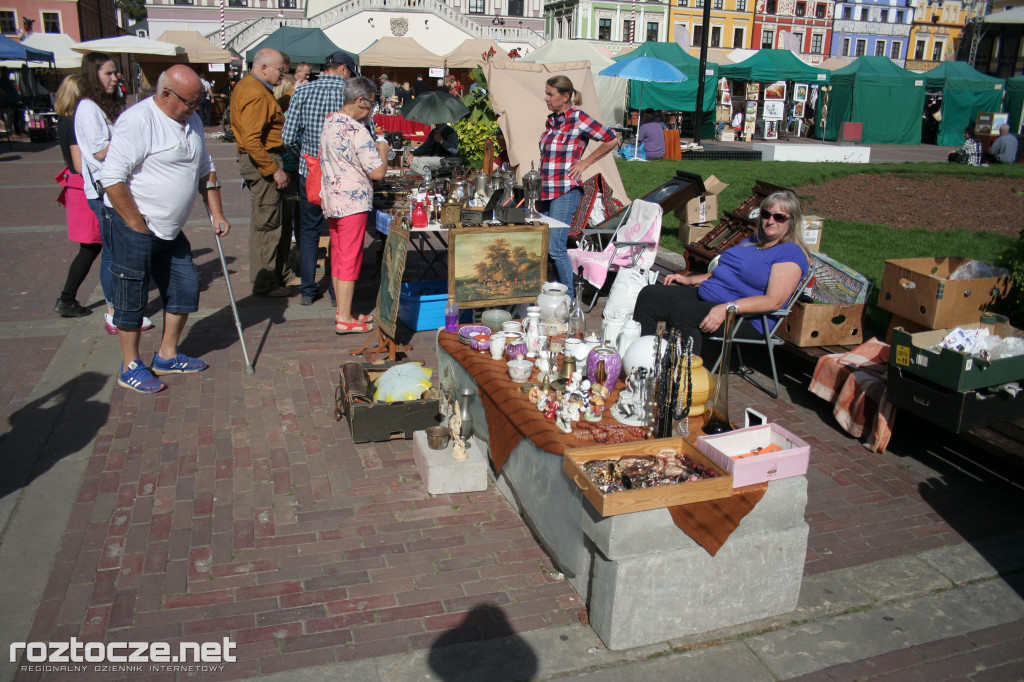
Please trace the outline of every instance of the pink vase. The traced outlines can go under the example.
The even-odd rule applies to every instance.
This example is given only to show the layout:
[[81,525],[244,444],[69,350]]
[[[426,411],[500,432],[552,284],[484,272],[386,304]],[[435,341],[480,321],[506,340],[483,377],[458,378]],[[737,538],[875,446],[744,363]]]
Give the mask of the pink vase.
[[607,377],[604,383],[609,391],[614,388],[618,380],[622,365],[621,357],[613,348],[606,346],[598,346],[588,354],[586,363],[587,373],[587,377],[592,384],[598,383],[596,377],[599,364],[603,360]]

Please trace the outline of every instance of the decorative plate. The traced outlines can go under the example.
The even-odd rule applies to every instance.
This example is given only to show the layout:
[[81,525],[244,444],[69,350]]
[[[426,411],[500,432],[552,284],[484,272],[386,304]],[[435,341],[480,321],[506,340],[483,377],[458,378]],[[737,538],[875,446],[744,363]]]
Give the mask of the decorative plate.
[[468,345],[471,343],[472,338],[480,334],[490,334],[491,330],[486,325],[463,325],[458,332],[458,337],[461,342]]

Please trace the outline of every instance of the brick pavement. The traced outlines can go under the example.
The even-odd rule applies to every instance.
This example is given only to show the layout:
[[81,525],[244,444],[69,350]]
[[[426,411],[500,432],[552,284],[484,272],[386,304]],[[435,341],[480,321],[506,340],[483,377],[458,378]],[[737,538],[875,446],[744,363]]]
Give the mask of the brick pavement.
[[[212,368],[197,377],[168,377],[169,390],[152,398],[116,389],[94,422],[75,425],[95,443],[64,536],[31,630],[30,639],[213,641],[229,635],[238,645],[239,660],[221,678],[235,678],[427,648],[438,641],[487,639],[506,626],[519,633],[577,621],[582,604],[495,488],[471,495],[428,496],[420,484],[407,442],[353,445],[345,425],[334,422],[332,402],[338,364],[364,339],[331,335],[326,302],[303,320],[295,300],[266,303],[247,298],[245,198],[238,190],[230,148],[214,145],[236,230],[226,241],[251,355],[257,358],[257,375],[246,377],[211,237],[194,228],[206,223],[199,209],[192,216],[193,243],[204,284],[201,315],[190,325],[181,349],[208,359]],[[1020,489],[1006,466],[923,423],[901,417],[889,452],[871,454],[837,428],[823,404],[800,388],[807,380],[802,368],[787,366],[788,400],[774,401],[739,378],[732,381],[733,416],[750,404],[812,442],[807,519],[811,527],[806,572],[813,575],[958,542],[975,542],[1021,527]],[[36,378],[49,367],[59,345],[83,339],[98,345],[115,342],[98,329],[99,315],[72,321],[56,319],[50,310],[72,250],[62,236],[60,207],[52,202],[59,151],[18,145],[20,159],[0,164],[6,210],[1,233],[7,298],[18,303],[0,310],[0,407],[8,417],[23,410],[5,436],[24,419],[42,430],[49,426],[38,410],[25,410]],[[430,333],[419,333],[410,356],[436,366]],[[158,331],[144,335],[145,354],[155,349]],[[86,381],[68,367],[68,384]],[[96,288],[95,268],[82,292]]]

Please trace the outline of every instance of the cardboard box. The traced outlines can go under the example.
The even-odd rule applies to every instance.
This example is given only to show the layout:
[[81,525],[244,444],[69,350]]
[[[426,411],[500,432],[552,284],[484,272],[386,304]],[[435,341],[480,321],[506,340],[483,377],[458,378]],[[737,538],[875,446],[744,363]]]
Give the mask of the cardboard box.
[[820,251],[821,237],[823,226],[823,220],[820,216],[812,215],[807,215],[803,217],[803,234],[804,242],[810,251],[815,252]]
[[[893,331],[890,365],[924,378],[938,385],[958,391],[968,391],[1024,379],[1024,356],[1007,357],[989,362],[966,353],[946,348],[934,349],[952,329],[934,330],[912,333],[896,327]],[[994,315],[982,317],[982,322],[959,326],[965,329],[975,329],[987,327],[992,335],[1007,338],[1011,337],[1024,338],[1024,332],[1011,326],[1004,317]]]
[[342,413],[346,416],[353,443],[386,441],[396,439],[411,439],[414,433],[440,423],[439,400],[431,399],[386,403],[372,401],[372,384],[394,363],[382,365],[368,365],[355,362],[347,362],[340,366],[340,385],[336,402],[335,418],[340,420]]
[[728,184],[724,183],[712,174],[704,182],[706,193],[699,197],[692,199],[686,203],[682,223],[695,224],[714,222],[718,221],[718,200],[717,195],[727,188]]
[[1024,391],[1013,397],[1004,392],[990,394],[981,389],[962,392],[954,391],[937,385],[894,366],[889,366],[886,396],[891,403],[901,409],[917,415],[951,432],[958,433],[983,427],[989,424],[1008,421],[1024,416]]
[[[808,469],[809,445],[777,424],[769,423],[720,434],[698,436],[696,447],[719,466],[732,475],[734,487],[741,487],[783,478],[805,475]],[[762,454],[751,454],[758,448],[763,448],[773,444],[781,449]]]
[[890,313],[890,318],[885,338],[885,342],[891,345],[894,331],[897,328],[901,328],[905,331],[912,334],[922,331],[928,331],[928,328],[921,324],[915,323],[900,316]]
[[[602,517],[730,497],[732,493],[733,478],[681,437],[570,449],[566,450],[563,459],[563,469],[576,484]],[[600,491],[582,468],[583,463],[593,460],[617,460],[626,455],[653,454],[667,448],[687,454],[696,462],[715,469],[719,475],[713,478],[645,489],[620,491],[606,494]]]
[[722,131],[717,134],[717,141],[735,141],[735,131],[732,129],[727,129]]
[[797,346],[803,347],[835,345],[859,345],[863,340],[863,326],[864,304],[841,305],[820,303],[807,303],[798,301],[787,316],[779,322],[780,327],[777,333],[779,337]]
[[708,224],[689,224],[681,223],[679,229],[679,240],[684,245],[700,241],[715,227]]
[[1011,285],[1010,278],[981,278],[949,281],[948,276],[967,259],[955,257],[936,257],[931,258],[893,259],[886,261],[879,293],[879,307],[931,329],[942,329],[977,322],[981,314],[1008,296]]

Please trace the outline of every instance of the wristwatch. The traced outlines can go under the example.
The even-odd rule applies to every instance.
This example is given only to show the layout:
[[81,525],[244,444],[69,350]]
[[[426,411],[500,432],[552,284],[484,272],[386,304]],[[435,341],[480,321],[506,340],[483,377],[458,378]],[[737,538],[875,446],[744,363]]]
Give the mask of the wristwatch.
[[219,180],[216,182],[209,182],[209,180],[206,184],[206,188],[207,190],[214,189],[220,189],[222,185],[221,184]]
[[734,301],[735,302],[730,302],[726,304],[727,306],[727,311],[730,310],[738,314],[739,310],[738,303]]

